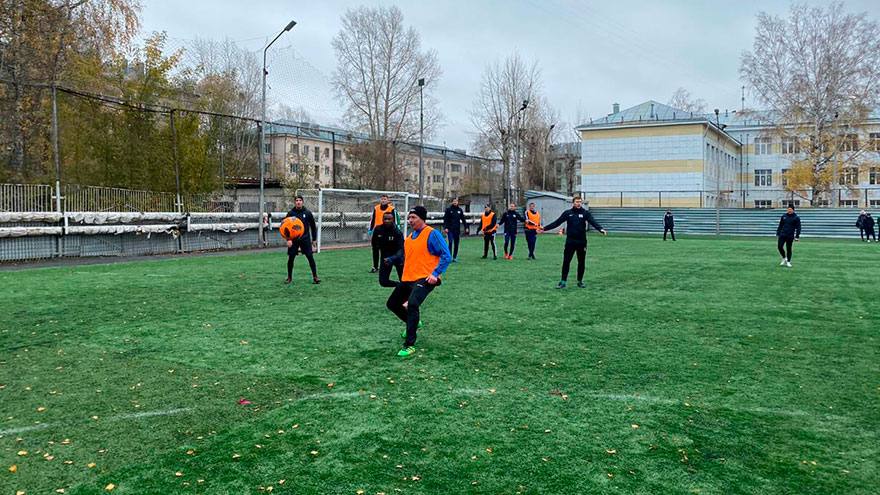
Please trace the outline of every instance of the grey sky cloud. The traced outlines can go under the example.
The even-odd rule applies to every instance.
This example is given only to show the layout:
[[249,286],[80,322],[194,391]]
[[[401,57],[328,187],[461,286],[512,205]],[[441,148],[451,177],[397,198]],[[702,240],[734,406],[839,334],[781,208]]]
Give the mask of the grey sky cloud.
[[[270,49],[270,98],[275,102],[303,108],[319,123],[342,125],[342,104],[334,99],[328,83],[336,63],[330,41],[340,27],[340,17],[346,9],[364,5],[396,5],[403,11],[405,22],[421,34],[423,47],[436,50],[444,75],[432,88],[445,116],[445,125],[431,141],[459,148],[469,148],[475,133],[469,116],[485,66],[517,50],[527,61],[537,61],[541,69],[546,97],[569,127],[608,114],[614,101],[624,108],[651,99],[666,102],[677,87],[686,87],[694,97],[704,98],[710,108],[739,109],[742,83],[738,74],[740,54],[752,47],[756,15],[760,10],[785,16],[790,2],[745,0],[735,3],[704,1],[637,1],[593,2],[566,0],[389,2],[385,1],[361,1],[299,2],[275,0],[250,2],[223,0],[180,2],[172,0],[146,0],[143,9],[143,31],[167,31],[170,47],[184,46],[187,40],[198,38],[234,40],[247,49],[257,51],[292,18],[299,23]],[[867,13],[873,18],[880,18],[880,2],[859,0],[847,2],[847,10]],[[754,105],[754,99],[746,94],[746,106]]]

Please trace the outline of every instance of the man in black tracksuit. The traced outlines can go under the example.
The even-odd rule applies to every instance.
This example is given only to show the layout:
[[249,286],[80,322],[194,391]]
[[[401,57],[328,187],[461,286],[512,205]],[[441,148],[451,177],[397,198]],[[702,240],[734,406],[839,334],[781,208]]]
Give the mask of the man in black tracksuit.
[[562,268],[561,279],[556,288],[562,289],[566,287],[572,256],[576,253],[578,257],[577,278],[579,288],[585,288],[583,281],[587,243],[587,227],[588,223],[603,234],[607,236],[607,231],[595,221],[590,212],[582,207],[582,200],[579,196],[573,199],[573,208],[564,211],[558,219],[546,226],[540,232],[553,229],[565,223],[566,239]]
[[797,214],[795,214],[793,205],[789,205],[785,214],[782,215],[776,232],[778,239],[777,247],[779,252],[782,257],[781,266],[791,267],[792,247],[793,242],[798,241],[801,231],[801,221]]
[[512,261],[515,247],[518,225],[518,221],[524,223],[525,219],[520,213],[516,211],[516,204],[510,203],[508,209],[499,220],[498,225],[504,227],[504,258]]
[[664,229],[663,240],[665,241],[667,238],[667,232],[671,234],[672,241],[675,241],[674,226],[674,219],[673,215],[670,210],[667,210],[664,216]]
[[379,282],[382,287],[396,288],[399,282],[391,281],[390,276],[392,267],[396,268],[398,276],[398,280],[401,278],[403,269],[403,253],[404,239],[403,234],[397,226],[395,222],[395,215],[391,212],[383,214],[383,222],[373,231],[373,237],[380,252],[382,260],[398,256],[400,260],[393,263],[383,263],[380,268],[379,273]]
[[866,241],[865,237],[864,220],[866,216],[866,211],[862,209],[856,221],[855,225],[860,231],[860,237],[862,241]]
[[454,198],[451,205],[445,209],[443,221],[444,234],[446,234],[449,247],[452,254],[452,262],[458,262],[458,252],[461,233],[461,226],[464,225],[466,233],[468,229],[467,219],[463,210],[459,206],[459,202],[458,198]]
[[865,236],[870,243],[872,238],[873,238],[876,243],[877,237],[874,230],[875,224],[875,220],[871,214],[867,212],[863,221],[863,227],[865,232]]
[[317,275],[316,266],[313,255],[313,238],[317,239],[317,229],[315,220],[313,215],[309,210],[304,207],[304,201],[302,196],[295,196],[295,207],[288,213],[286,217],[295,217],[300,219],[304,226],[305,230],[302,236],[298,239],[294,241],[287,241],[288,250],[287,277],[285,283],[290,284],[292,281],[292,275],[295,257],[297,256],[298,251],[305,255],[309,263],[313,278],[313,284],[319,284],[320,280]]

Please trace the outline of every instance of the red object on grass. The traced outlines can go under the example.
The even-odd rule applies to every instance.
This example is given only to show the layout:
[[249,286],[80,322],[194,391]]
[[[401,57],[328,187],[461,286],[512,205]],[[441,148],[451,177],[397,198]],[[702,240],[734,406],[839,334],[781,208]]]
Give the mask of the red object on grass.
[[241,405],[250,405],[251,403],[252,402],[244,398],[241,398],[238,400],[238,404]]

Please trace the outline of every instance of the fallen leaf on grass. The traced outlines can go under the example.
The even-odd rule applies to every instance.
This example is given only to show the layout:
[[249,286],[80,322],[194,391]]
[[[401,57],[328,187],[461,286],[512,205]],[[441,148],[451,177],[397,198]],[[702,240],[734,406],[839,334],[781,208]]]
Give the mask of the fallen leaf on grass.
[[116,485],[112,483],[109,484],[105,486],[105,488],[106,491],[111,491],[115,489],[116,487]]
[[232,459],[239,459],[241,457],[240,454],[236,453],[235,452],[232,456]]
[[318,455],[319,453],[319,452],[315,450],[311,450],[313,451],[310,451],[310,454],[314,456]]
[[46,411],[46,408],[42,406],[41,406],[37,408],[37,412],[42,412]]
[[28,452],[24,450],[21,450],[17,452],[18,457],[19,456],[27,456],[28,454]]
[[17,465],[13,464],[8,469],[9,472],[12,473],[16,473],[17,471]]
[[634,429],[638,429],[641,427],[637,424],[631,424],[631,428]]
[[91,469],[91,468],[95,468],[96,466],[96,465],[93,461],[92,463],[88,463],[87,466],[87,467]]
[[173,474],[177,477],[182,477],[183,475],[183,473],[178,471]]
[[606,453],[610,455],[615,455],[617,453],[616,449],[606,449]]

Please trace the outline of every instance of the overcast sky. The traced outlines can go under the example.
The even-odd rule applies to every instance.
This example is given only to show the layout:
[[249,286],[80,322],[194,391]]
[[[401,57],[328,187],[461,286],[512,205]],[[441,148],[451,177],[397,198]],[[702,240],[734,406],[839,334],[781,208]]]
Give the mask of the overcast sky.
[[[397,5],[403,13],[405,23],[420,32],[423,46],[437,51],[444,76],[432,85],[445,117],[444,125],[432,142],[470,150],[474,132],[469,115],[486,65],[517,51],[528,61],[536,61],[541,69],[544,93],[568,125],[578,125],[577,117],[596,118],[609,114],[615,101],[625,108],[651,99],[666,103],[677,87],[684,87],[707,102],[709,109],[739,109],[742,84],[737,73],[741,53],[752,48],[756,15],[760,10],[785,15],[790,2],[770,0],[744,0],[723,4],[713,1],[633,1],[511,0],[505,1],[457,0],[396,2],[335,0],[327,1],[258,0],[247,2],[228,0],[143,0],[143,32],[167,31],[170,47],[184,46],[187,40],[198,38],[234,40],[249,50],[257,51],[292,19],[299,24],[270,48],[270,95],[273,100],[304,109],[321,124],[341,125],[342,104],[334,99],[327,85],[336,63],[330,41],[341,27],[340,17],[346,9],[359,6]],[[880,18],[880,1],[854,0],[845,4],[848,11],[867,12],[874,19]],[[747,93],[746,106],[752,104]]]

